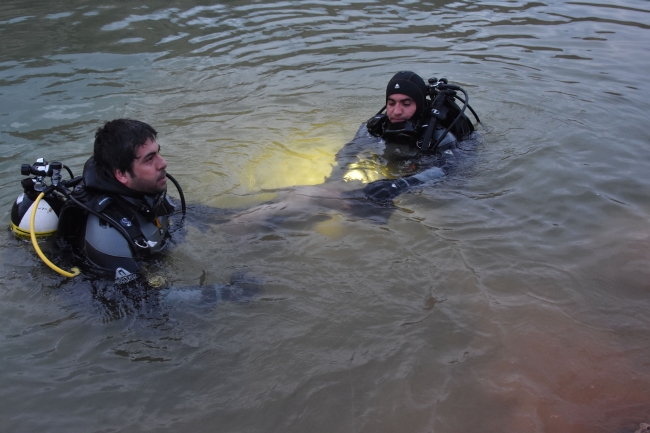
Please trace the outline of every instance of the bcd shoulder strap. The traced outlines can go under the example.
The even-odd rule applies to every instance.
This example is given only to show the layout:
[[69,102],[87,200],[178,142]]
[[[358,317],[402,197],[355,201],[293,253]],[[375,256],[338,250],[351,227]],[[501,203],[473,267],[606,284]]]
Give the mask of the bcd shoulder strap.
[[134,209],[121,203],[118,197],[102,196],[97,196],[90,200],[88,204],[91,208],[106,218],[111,220],[109,224],[114,227],[119,225],[123,231],[130,237],[126,240],[132,245],[134,255],[141,256],[147,255],[150,251],[148,242],[142,232]]

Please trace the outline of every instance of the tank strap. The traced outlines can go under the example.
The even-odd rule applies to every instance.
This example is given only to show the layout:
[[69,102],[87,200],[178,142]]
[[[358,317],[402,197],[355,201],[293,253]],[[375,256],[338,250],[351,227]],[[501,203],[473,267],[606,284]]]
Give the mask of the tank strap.
[[119,200],[114,197],[103,196],[98,199],[97,204],[100,210],[98,211],[120,225],[124,229],[138,249],[134,254],[141,256],[146,255],[150,253],[150,246],[147,239],[142,233],[138,219],[136,215],[136,211],[126,206],[120,206]]
[[142,232],[137,218],[135,214],[135,210],[128,206],[119,203],[120,200],[115,197],[104,195],[95,195],[83,194],[83,201],[86,206],[110,220],[112,225],[119,225],[130,238],[130,244],[135,246],[133,254],[140,257],[145,256],[151,251],[147,240]]

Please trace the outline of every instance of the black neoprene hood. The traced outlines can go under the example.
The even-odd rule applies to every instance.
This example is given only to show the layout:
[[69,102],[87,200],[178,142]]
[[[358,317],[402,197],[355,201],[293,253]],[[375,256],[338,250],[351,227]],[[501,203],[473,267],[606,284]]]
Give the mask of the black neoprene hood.
[[408,96],[415,101],[417,109],[412,119],[418,119],[422,113],[424,109],[426,99],[427,87],[423,79],[418,75],[411,71],[400,71],[392,77],[387,86],[386,91],[386,100],[390,95],[397,94],[403,94]]

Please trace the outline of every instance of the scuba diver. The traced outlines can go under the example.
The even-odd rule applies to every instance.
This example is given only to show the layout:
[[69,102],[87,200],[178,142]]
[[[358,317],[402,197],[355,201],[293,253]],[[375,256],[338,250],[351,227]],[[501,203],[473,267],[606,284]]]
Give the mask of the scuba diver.
[[160,146],[156,141],[157,131],[146,123],[129,119],[117,119],[107,123],[98,129],[95,135],[93,156],[84,164],[83,181],[76,185],[61,210],[57,232],[59,236],[83,256],[94,267],[113,273],[118,284],[135,279],[140,268],[137,260],[158,254],[169,245],[169,216],[175,208],[167,196],[167,164],[160,152]]
[[[82,176],[74,177],[70,169],[58,162],[48,163],[40,159],[33,165],[24,164],[21,168],[22,175],[34,175],[22,181],[24,191],[13,205],[11,227],[16,234],[31,236],[35,248],[45,263],[60,274],[71,277],[79,273],[78,269],[68,272],[51,263],[42,253],[36,241],[36,235],[46,235],[55,233],[94,269],[115,275],[115,282],[121,284],[137,279],[141,259],[159,254],[168,246],[170,238],[170,216],[176,209],[167,196],[167,179],[171,179],[180,194],[183,216],[186,210],[182,190],[173,177],[166,173],[167,163],[160,154],[160,147],[156,141],[157,131],[146,123],[129,119],[117,119],[106,123],[96,131],[93,156],[85,163]],[[68,170],[71,180],[62,180],[61,168]],[[46,178],[51,176],[52,184],[47,186]]]
[[[31,176],[22,180],[23,192],[14,203],[11,215],[11,228],[17,235],[30,236],[37,254],[51,269],[69,278],[81,274],[77,267],[68,272],[49,261],[36,242],[36,235],[56,234],[66,253],[72,249],[72,257],[81,259],[88,273],[95,298],[99,299],[112,314],[120,315],[126,310],[136,310],[142,306],[153,309],[162,301],[166,305],[189,302],[210,306],[219,301],[240,301],[248,299],[259,291],[260,280],[244,272],[233,273],[229,283],[223,284],[180,287],[161,287],[165,282],[163,277],[146,275],[147,263],[159,256],[171,244],[171,233],[177,224],[172,224],[171,217],[177,212],[167,193],[167,178],[173,183],[180,196],[182,217],[178,227],[184,222],[186,211],[185,199],[180,185],[166,170],[167,163],[160,153],[160,147],[156,140],[157,131],[147,123],[130,119],[116,119],[106,123],[96,130],[93,155],[85,163],[82,176],[74,177],[70,169],[59,162],[48,163],[40,158],[34,165],[24,164],[20,173]],[[61,169],[67,169],[71,179],[62,180]],[[51,178],[51,185],[47,185],[47,178]],[[101,278],[91,278],[98,273]],[[160,290],[150,291],[152,287]]]
[[[358,178],[369,182],[363,190],[367,198],[377,203],[387,203],[411,187],[442,177],[458,154],[459,142],[470,137],[475,129],[465,112],[468,107],[479,124],[479,118],[468,103],[469,96],[461,87],[448,83],[447,79],[430,78],[427,85],[419,75],[410,71],[400,71],[393,76],[386,87],[386,105],[361,127],[354,139],[337,154],[337,160],[343,171],[343,178],[347,180]],[[359,158],[360,151],[369,145],[373,137],[380,138],[381,152],[381,163],[375,164],[376,154],[365,163],[349,163],[350,157]],[[390,179],[373,180],[377,171],[382,171],[383,176]],[[464,106],[460,107],[455,100],[462,102]],[[457,92],[463,93],[464,99],[458,96]]]

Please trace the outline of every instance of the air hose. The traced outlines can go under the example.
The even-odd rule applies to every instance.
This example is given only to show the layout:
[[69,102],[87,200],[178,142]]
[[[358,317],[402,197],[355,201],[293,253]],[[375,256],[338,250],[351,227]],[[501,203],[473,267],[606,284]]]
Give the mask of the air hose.
[[56,272],[64,276],[71,278],[75,276],[80,274],[80,270],[76,267],[73,267],[70,272],[64,270],[58,267],[51,262],[43,253],[40,248],[36,239],[36,235],[34,227],[35,218],[38,206],[41,200],[45,196],[45,192],[41,192],[38,196],[33,205],[30,221],[30,235],[33,246],[39,256],[43,262]]
[[182,189],[176,179],[168,173],[166,173],[166,177],[170,179],[175,186],[179,194],[181,202],[182,214],[185,215],[186,213],[186,204],[184,196]]

